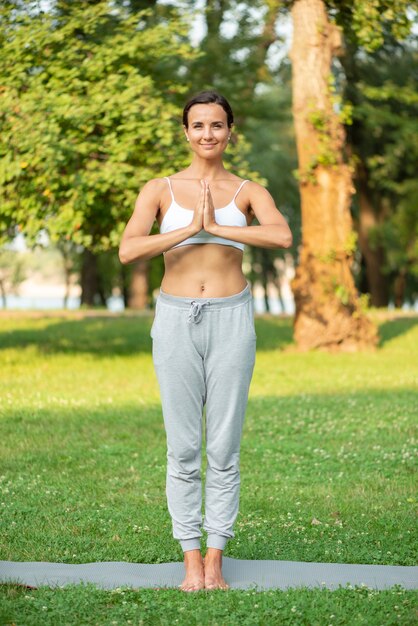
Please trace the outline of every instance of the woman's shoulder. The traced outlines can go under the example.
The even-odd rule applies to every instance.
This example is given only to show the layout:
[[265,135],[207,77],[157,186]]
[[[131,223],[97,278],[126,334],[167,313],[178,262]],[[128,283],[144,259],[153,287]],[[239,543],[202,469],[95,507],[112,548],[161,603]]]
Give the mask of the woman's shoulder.
[[152,178],[145,182],[141,187],[140,192],[140,196],[148,201],[159,205],[166,189],[168,189],[168,185],[167,180],[163,177],[158,178]]
[[150,179],[145,183],[146,185],[155,187],[162,186],[163,184],[167,185],[167,178],[169,177],[157,177]]
[[167,187],[167,177],[157,177],[155,178],[150,179],[143,185],[142,189],[145,189],[151,192],[157,192],[161,191],[164,187]]

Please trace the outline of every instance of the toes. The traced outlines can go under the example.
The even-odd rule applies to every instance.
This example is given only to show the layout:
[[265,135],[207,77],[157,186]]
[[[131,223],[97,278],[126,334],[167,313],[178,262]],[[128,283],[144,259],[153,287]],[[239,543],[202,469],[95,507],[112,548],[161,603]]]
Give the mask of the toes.
[[205,584],[205,589],[213,590],[220,589],[230,589],[230,587],[227,583],[221,584],[223,583],[209,583]]
[[189,583],[185,585],[179,585],[177,588],[180,590],[188,592],[193,591],[198,591],[204,589],[204,584],[203,582],[201,583]]

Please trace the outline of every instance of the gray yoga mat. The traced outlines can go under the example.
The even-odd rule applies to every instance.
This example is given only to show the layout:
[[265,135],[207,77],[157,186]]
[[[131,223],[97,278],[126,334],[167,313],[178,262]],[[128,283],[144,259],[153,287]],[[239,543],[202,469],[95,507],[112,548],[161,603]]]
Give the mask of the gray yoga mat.
[[[285,589],[291,587],[318,587],[334,590],[349,584],[366,586],[373,589],[382,590],[398,584],[407,589],[418,589],[418,566],[404,566],[302,562],[271,560],[242,560],[223,556],[223,576],[232,589],[253,589],[261,591],[271,589]],[[22,562],[0,561],[0,583],[16,583],[30,587],[48,586],[52,587],[83,583],[93,583],[104,589],[113,589],[118,587],[145,588],[177,588],[184,578],[185,571],[183,562],[151,564],[120,562],[104,562],[81,564],[71,564],[40,562]]]

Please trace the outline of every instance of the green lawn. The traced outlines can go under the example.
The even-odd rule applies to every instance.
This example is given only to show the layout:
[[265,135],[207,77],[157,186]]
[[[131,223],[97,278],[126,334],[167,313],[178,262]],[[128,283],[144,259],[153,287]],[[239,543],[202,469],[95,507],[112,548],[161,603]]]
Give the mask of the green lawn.
[[[153,563],[182,560],[181,547],[173,538],[165,495],[166,447],[158,386],[151,360],[150,315],[86,316],[75,313],[64,316],[17,314],[0,318],[0,560],[65,562],[120,561]],[[234,539],[228,543],[224,555],[236,558],[406,565],[417,564],[416,471],[417,441],[416,427],[418,318],[414,316],[380,322],[381,344],[376,352],[357,354],[299,353],[292,348],[291,321],[270,316],[257,316],[258,351],[241,447],[241,498]],[[363,625],[417,624],[417,592],[398,587],[378,592],[366,587],[341,587],[337,591],[301,589],[263,592],[233,590],[187,593],[176,590],[100,590],[91,585],[74,585],[58,589],[29,590],[15,585],[0,585],[0,624],[31,625],[137,624],[192,625]]]

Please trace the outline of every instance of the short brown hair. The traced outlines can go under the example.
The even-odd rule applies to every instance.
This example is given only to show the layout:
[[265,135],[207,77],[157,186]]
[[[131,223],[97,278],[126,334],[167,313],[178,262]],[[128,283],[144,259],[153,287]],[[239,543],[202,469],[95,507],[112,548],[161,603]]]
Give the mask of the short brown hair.
[[227,116],[227,124],[229,128],[233,125],[234,119],[232,109],[229,103],[224,96],[221,95],[214,91],[202,91],[190,99],[186,104],[183,111],[183,125],[188,129],[188,114],[191,107],[196,104],[212,104],[210,103],[219,104],[223,108]]

